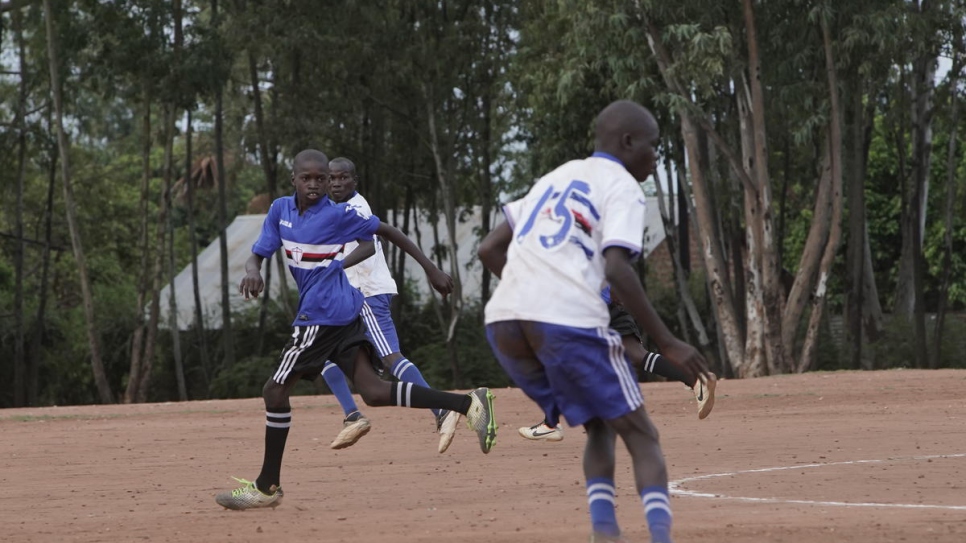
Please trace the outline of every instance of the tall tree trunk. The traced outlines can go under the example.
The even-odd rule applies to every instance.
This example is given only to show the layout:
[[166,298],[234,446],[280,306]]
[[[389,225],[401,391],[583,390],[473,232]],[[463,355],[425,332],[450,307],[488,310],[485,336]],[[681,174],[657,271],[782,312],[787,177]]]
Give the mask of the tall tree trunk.
[[142,81],[142,99],[143,105],[141,143],[141,187],[139,205],[140,222],[139,243],[140,261],[131,349],[128,381],[124,396],[124,403],[132,403],[137,401],[138,387],[141,381],[142,366],[144,362],[144,349],[147,332],[144,314],[152,277],[150,265],[149,228],[149,212],[151,168],[150,155],[152,146],[151,123],[151,99],[148,81]]
[[[700,167],[692,167],[690,171],[697,222],[697,234],[700,240],[710,295],[729,362],[738,377],[756,376],[760,368],[749,367],[745,358],[744,348],[726,264],[721,248],[721,244],[714,226],[716,223],[709,188],[704,178],[704,173]],[[670,55],[662,44],[658,28],[646,20],[648,42],[658,64],[659,69],[668,86],[684,96],[679,85],[668,71],[671,63]],[[688,110],[682,109],[678,113],[681,119],[681,130],[689,164],[698,165],[701,161],[697,122]],[[706,128],[711,137],[713,132]]]
[[14,39],[18,49],[19,73],[18,94],[14,122],[17,132],[17,160],[15,218],[14,235],[16,239],[14,255],[14,358],[13,362],[14,376],[13,383],[14,407],[26,406],[27,394],[27,368],[25,352],[24,277],[24,256],[26,247],[23,224],[26,148],[27,144],[25,116],[27,95],[27,74],[26,51],[23,33],[21,10],[17,9],[12,12]]
[[758,48],[757,33],[752,0],[743,0],[744,16],[748,53],[749,78],[754,141],[755,176],[758,192],[760,219],[754,226],[761,243],[761,272],[764,319],[763,328],[768,367],[770,372],[784,371],[791,367],[782,332],[783,292],[774,231],[774,223],[772,215],[772,193],[768,162],[767,139],[765,116],[765,102],[761,74],[761,63]]
[[950,133],[947,147],[946,168],[946,195],[944,215],[944,235],[943,239],[942,270],[937,307],[937,313],[933,338],[933,347],[929,365],[934,369],[941,365],[941,351],[951,278],[953,243],[954,213],[954,203],[956,199],[957,174],[957,155],[959,107],[959,80],[961,68],[959,60],[961,56],[957,55],[953,64],[950,85]]
[[[261,164],[266,183],[266,188],[269,201],[274,201],[276,194],[277,172],[277,151],[274,145],[270,144],[265,125],[257,63],[254,53],[249,49],[248,54],[249,74],[251,79],[259,154]],[[264,340],[271,294],[272,267],[269,263],[266,270],[265,291],[260,303],[256,352],[261,355],[264,351]]]
[[[690,323],[698,337],[698,343],[703,351],[707,352],[710,342],[707,332],[701,319],[689,288],[686,273],[681,263],[678,248],[677,232],[668,208],[668,204],[673,198],[666,198],[660,179],[655,179],[655,187],[657,191],[658,206],[665,232],[665,240],[671,260],[676,288],[682,303],[684,313],[687,317],[686,322]],[[672,187],[672,183],[669,171],[668,182],[668,187]],[[684,165],[679,162],[675,166],[682,169]],[[687,333],[687,326],[683,331]]]
[[766,316],[764,294],[763,263],[764,244],[761,190],[759,185],[756,143],[757,133],[755,127],[753,105],[747,84],[743,81],[738,84],[737,101],[740,123],[740,131],[743,166],[748,176],[756,184],[754,190],[744,189],[743,194],[743,208],[745,221],[744,254],[746,326],[745,347],[745,358],[749,367],[753,369],[755,376],[777,372],[769,360],[765,349],[766,337],[765,330]]
[[427,119],[430,136],[429,142],[436,168],[437,179],[439,183],[439,192],[442,197],[443,209],[447,238],[449,273],[453,280],[454,288],[449,297],[449,320],[445,331],[447,345],[450,356],[454,387],[461,387],[461,375],[455,343],[455,331],[462,314],[462,286],[458,258],[458,247],[456,239],[456,219],[455,188],[452,183],[448,162],[444,162],[436,123],[434,95],[429,85],[423,85],[427,108]]
[[847,145],[849,158],[843,160],[843,168],[848,168],[849,186],[848,191],[849,213],[849,241],[847,249],[848,289],[846,301],[846,314],[849,332],[851,364],[854,369],[874,370],[874,360],[864,354],[864,344],[876,341],[881,330],[882,312],[872,266],[864,188],[876,108],[876,100],[870,100],[863,106],[865,99],[861,77],[856,73],[853,88],[851,111],[852,134]]
[[[918,55],[913,61],[909,84],[911,99],[910,111],[912,148],[910,158],[910,181],[903,193],[904,218],[902,230],[902,247],[896,291],[894,314],[901,316],[914,325],[917,332],[916,343],[920,348],[925,346],[925,339],[917,336],[921,326],[916,315],[916,307],[922,294],[917,275],[918,260],[923,258],[921,250],[917,252],[916,247],[921,247],[924,240],[926,212],[931,164],[932,130],[937,54],[928,47],[926,51]],[[909,6],[914,11],[918,11],[919,19],[930,7],[931,2],[923,1],[920,8]],[[916,352],[918,367],[926,367],[922,353]],[[905,153],[903,148],[898,152]]]
[[[482,124],[481,140],[479,144],[481,149],[481,164],[479,169],[480,181],[481,223],[480,240],[489,233],[491,226],[491,218],[493,203],[493,191],[491,171],[492,121],[492,83],[488,82],[481,96]],[[483,265],[481,280],[481,309],[490,297],[491,272]]]
[[[36,406],[39,394],[39,376],[43,361],[46,321],[46,309],[49,296],[50,257],[51,249],[53,214],[57,164],[57,148],[54,144],[49,152],[48,182],[43,222],[44,226],[43,246],[41,258],[41,270],[38,303],[33,334],[31,341],[31,356],[28,374],[28,405]],[[54,132],[50,127],[52,123],[48,117],[49,132]]]
[[[180,329],[178,319],[178,308],[175,284],[175,279],[178,273],[175,254],[173,213],[168,212],[166,225],[168,244],[167,254],[168,258],[167,267],[167,272],[169,279],[168,326],[171,333],[174,362],[174,368],[180,401],[187,401],[187,392],[183,364],[183,358]],[[173,147],[175,118],[173,112],[170,119],[171,127],[166,143],[165,154],[165,195],[166,205],[170,211],[173,204],[173,197],[171,187],[171,180],[174,174],[174,164]],[[173,0],[172,7],[175,28],[174,33],[174,49],[176,62],[180,62],[182,57],[183,37],[183,13],[181,0]],[[185,177],[189,182],[190,170]]]
[[55,116],[64,192],[66,215],[79,278],[94,380],[100,399],[102,403],[114,403],[114,397],[104,368],[95,316],[92,287],[88,274],[87,262],[77,218],[76,205],[71,182],[69,154],[69,145],[63,122],[63,105],[59,57],[56,41],[56,37],[50,0],[43,0],[49,70]]
[[800,360],[795,369],[800,373],[814,367],[818,342],[818,332],[822,319],[827,292],[827,283],[840,241],[843,203],[842,190],[842,154],[841,111],[836,67],[832,50],[832,41],[827,19],[823,17],[821,21],[822,36],[825,55],[830,102],[829,145],[829,156],[831,176],[831,197],[832,213],[830,230],[820,264],[818,280],[812,296],[812,309]]
[[167,234],[171,183],[174,128],[174,115],[173,106],[166,104],[163,108],[164,141],[165,145],[163,171],[163,188],[160,200],[158,213],[154,259],[152,264],[151,303],[140,381],[137,390],[136,401],[142,403],[147,401],[153,367],[154,354],[160,319],[160,291],[162,287]]
[[198,272],[198,243],[196,227],[194,203],[194,194],[196,186],[195,178],[192,168],[193,164],[192,149],[192,112],[188,108],[185,119],[185,170],[184,177],[187,184],[186,189],[186,213],[187,217],[191,259],[190,266],[191,270],[194,313],[194,330],[200,350],[200,359],[203,377],[206,389],[210,383],[210,370],[208,366],[209,359],[206,330],[201,302],[199,273]]
[[784,344],[793,350],[797,337],[798,327],[811,296],[831,227],[833,180],[831,150],[830,142],[825,141],[822,152],[812,220],[799,261],[796,274],[791,288],[783,317],[784,321],[783,326]]
[[[232,332],[229,281],[227,235],[228,222],[227,199],[227,191],[224,162],[223,119],[223,88],[219,88],[216,92],[215,103],[215,147],[217,170],[219,236],[221,291],[222,332],[225,367],[232,368],[235,363],[234,337]],[[217,0],[212,0],[212,24],[217,31],[220,24]]]
[[848,138],[849,160],[842,166],[847,168],[849,179],[848,189],[849,227],[847,254],[848,284],[846,295],[846,315],[851,363],[852,369],[861,369],[863,365],[863,348],[865,341],[863,330],[864,282],[864,248],[866,241],[866,211],[864,191],[865,180],[864,159],[861,155],[865,148],[865,125],[863,101],[864,95],[861,75],[855,74],[853,82],[849,87],[852,93],[851,102],[847,107],[848,125],[852,130],[852,136]]
[[[904,128],[900,126],[896,136],[897,151],[899,155],[899,170],[902,181],[902,207],[901,220],[902,244],[893,314],[906,320],[913,328],[915,367],[922,368],[927,366],[928,360],[924,323],[924,316],[921,303],[922,287],[921,275],[922,243],[924,213],[920,204],[927,189],[923,184],[928,173],[928,164],[931,154],[926,144],[927,138],[931,142],[931,89],[934,83],[923,79],[928,71],[928,63],[922,63],[921,58],[914,62],[909,86],[912,93],[911,122],[912,151],[906,168],[906,144]],[[900,90],[904,91],[905,77],[901,77]]]

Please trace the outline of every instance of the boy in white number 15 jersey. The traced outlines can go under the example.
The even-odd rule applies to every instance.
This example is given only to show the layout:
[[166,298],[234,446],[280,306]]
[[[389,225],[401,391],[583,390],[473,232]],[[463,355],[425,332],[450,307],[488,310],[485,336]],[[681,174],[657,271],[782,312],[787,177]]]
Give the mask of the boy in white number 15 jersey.
[[644,508],[653,543],[670,543],[671,510],[668,498],[667,473],[656,430],[644,408],[635,373],[626,360],[620,335],[608,328],[609,311],[599,292],[608,283],[665,356],[702,376],[709,373],[698,351],[673,336],[648,301],[630,260],[640,254],[644,228],[645,199],[638,183],[653,173],[658,127],[650,112],[632,101],[618,101],[605,108],[596,119],[595,153],[587,159],[570,161],[541,178],[524,198],[505,205],[506,220],[483,240],[478,253],[485,266],[502,279],[485,309],[487,337],[500,364],[517,385],[548,414],[561,412],[570,426],[584,425],[588,437],[584,466],[592,529],[591,542],[622,542],[614,507],[615,431],[631,451],[636,487]]

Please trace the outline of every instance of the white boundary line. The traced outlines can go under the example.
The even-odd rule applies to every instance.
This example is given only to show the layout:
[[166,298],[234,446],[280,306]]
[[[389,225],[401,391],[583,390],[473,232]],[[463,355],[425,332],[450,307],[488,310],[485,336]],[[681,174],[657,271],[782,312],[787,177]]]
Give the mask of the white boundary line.
[[840,465],[870,464],[892,462],[907,460],[920,460],[961,458],[966,457],[966,453],[957,454],[898,457],[883,459],[845,461],[839,462],[807,464],[735,471],[682,478],[669,483],[669,489],[673,495],[689,497],[724,499],[760,503],[776,503],[852,507],[874,507],[916,509],[966,510],[966,506],[952,505],[912,504],[902,504],[863,502],[820,501],[777,498],[766,498],[744,497],[694,491],[681,488],[684,484],[700,480],[754,473],[763,473],[790,470],[826,467]]

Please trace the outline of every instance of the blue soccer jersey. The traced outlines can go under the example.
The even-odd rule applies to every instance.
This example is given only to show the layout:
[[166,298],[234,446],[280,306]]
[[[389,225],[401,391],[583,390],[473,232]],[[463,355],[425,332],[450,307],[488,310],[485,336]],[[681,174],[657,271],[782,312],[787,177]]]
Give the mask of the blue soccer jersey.
[[380,225],[380,220],[375,216],[365,216],[346,204],[334,204],[326,197],[300,215],[294,195],[276,199],[269,210],[259,238],[252,247],[252,252],[268,259],[278,248],[283,247],[288,266],[297,285],[300,297],[298,311],[293,326],[326,325],[344,326],[358,317],[363,301],[363,294],[350,285],[342,267],[346,243],[362,239],[371,239]]

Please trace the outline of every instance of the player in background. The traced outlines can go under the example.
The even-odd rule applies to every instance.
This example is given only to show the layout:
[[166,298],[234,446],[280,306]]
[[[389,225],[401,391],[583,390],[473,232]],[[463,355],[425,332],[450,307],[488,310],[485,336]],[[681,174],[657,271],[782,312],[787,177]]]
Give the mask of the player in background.
[[[235,510],[278,506],[283,496],[280,481],[281,463],[292,419],[290,399],[291,391],[300,378],[315,380],[327,360],[332,360],[354,383],[367,405],[446,409],[452,413],[465,414],[470,427],[476,431],[483,452],[487,453],[495,442],[496,424],[493,414],[492,395],[487,388],[479,388],[466,395],[439,391],[409,383],[390,383],[381,379],[374,368],[382,365],[366,335],[360,312],[363,295],[350,285],[343,271],[344,244],[355,240],[369,240],[375,234],[381,235],[407,252],[421,264],[434,288],[445,295],[452,291],[452,279],[433,265],[405,235],[373,216],[364,217],[346,204],[332,204],[325,192],[329,177],[328,158],[318,150],[304,150],[295,157],[291,181],[295,190],[295,195],[276,199],[270,208],[246,265],[246,273],[238,288],[247,300],[258,296],[265,287],[260,272],[263,261],[284,246],[288,264],[299,291],[299,304],[291,339],[281,353],[278,367],[262,388],[266,417],[263,465],[256,481],[237,479],[244,486],[215,496],[216,503]],[[441,431],[455,431],[455,423]]]
[[[627,358],[636,369],[664,377],[669,380],[682,382],[692,390],[697,402],[698,418],[703,419],[709,415],[713,407],[716,384],[715,376],[711,374],[707,377],[696,375],[659,354],[647,351],[644,347],[640,330],[633,318],[624,308],[622,304],[611,296],[610,288],[606,287],[600,295],[608,306],[610,322],[608,327],[620,334]],[[530,440],[555,442],[563,440],[563,430],[559,423],[559,413],[545,415],[544,421],[532,426],[519,428],[518,433],[523,437]]]
[[615,514],[615,433],[622,438],[631,456],[636,487],[653,543],[671,543],[671,509],[668,497],[668,475],[656,428],[646,413],[636,376],[627,362],[620,336],[608,328],[609,314],[599,292],[607,283],[666,357],[706,379],[710,374],[698,350],[674,337],[651,305],[630,261],[641,254],[645,199],[638,184],[652,174],[656,161],[654,146],[659,136],[656,120],[648,110],[631,101],[616,101],[602,110],[595,121],[595,152],[591,157],[566,163],[539,179],[526,196],[504,206],[505,220],[482,241],[478,253],[484,265],[501,279],[485,309],[486,335],[498,361],[511,378],[547,415],[558,410],[571,426],[583,425],[588,435],[583,464],[594,543],[623,541]]
[[[398,292],[378,239],[373,238],[374,254],[345,270],[350,284],[360,290],[365,297],[362,307],[361,315],[368,329],[367,334],[387,370],[399,381],[414,383],[424,387],[429,387],[418,368],[400,352],[399,340],[390,309],[391,300]],[[358,408],[350,391],[344,375],[335,364],[328,361],[322,371],[322,376],[342,407],[345,415],[343,428],[330,445],[334,449],[341,449],[353,445],[371,429],[371,423]],[[340,157],[330,160],[328,195],[333,202],[346,204],[364,216],[370,216],[372,212],[367,200],[356,191],[358,176],[354,163],[347,158]],[[453,434],[443,434],[437,451],[444,452],[450,444]],[[433,409],[438,432],[446,414],[445,410]],[[345,251],[351,255],[357,250],[358,242],[346,243]]]

